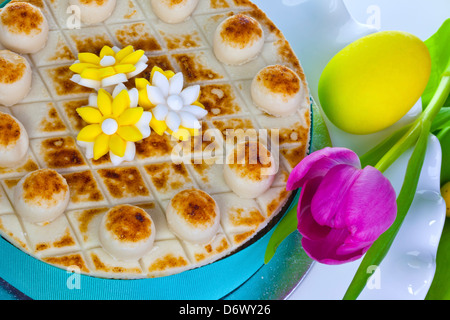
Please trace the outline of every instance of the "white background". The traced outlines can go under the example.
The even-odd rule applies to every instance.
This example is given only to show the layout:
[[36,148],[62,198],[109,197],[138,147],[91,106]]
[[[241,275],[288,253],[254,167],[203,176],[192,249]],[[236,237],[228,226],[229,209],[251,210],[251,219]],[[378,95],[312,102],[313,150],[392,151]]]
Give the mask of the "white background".
[[[366,24],[379,23],[380,30],[399,30],[409,32],[424,40],[428,39],[431,35],[435,33],[445,20],[450,18],[450,0],[344,0],[350,12],[357,21]],[[321,265],[316,263],[294,293],[290,297],[290,299],[340,299],[348,283],[348,279],[337,279],[335,276],[340,274],[340,267],[332,267]],[[372,19],[377,10],[379,14],[377,20]],[[345,274],[344,269],[352,267],[342,267],[342,274]]]
[[445,20],[450,17],[450,0],[344,0],[349,10],[355,19],[362,23],[366,23],[370,18],[371,14],[368,10],[371,6],[375,5],[380,8],[381,22],[381,30],[397,30],[406,31],[414,34],[424,40],[428,39],[431,35],[435,33]]

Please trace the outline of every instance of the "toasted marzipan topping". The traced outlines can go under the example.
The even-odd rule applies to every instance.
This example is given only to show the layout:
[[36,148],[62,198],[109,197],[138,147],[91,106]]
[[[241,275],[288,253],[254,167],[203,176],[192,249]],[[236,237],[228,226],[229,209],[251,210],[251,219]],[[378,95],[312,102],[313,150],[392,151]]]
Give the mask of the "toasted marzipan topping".
[[[255,141],[247,141],[247,142],[239,144],[235,149],[233,154],[227,159],[232,162],[228,166],[237,173],[240,177],[255,181],[261,181],[263,177],[262,174],[262,168],[270,168],[272,165],[270,152],[263,146],[259,143]],[[229,158],[233,155],[233,159]]]
[[273,93],[280,94],[287,96],[293,96],[300,91],[301,85],[299,77],[290,69],[284,66],[278,65],[269,66],[260,71],[257,76],[257,81],[262,84]]
[[28,35],[32,33],[38,33],[41,31],[41,27],[40,27],[44,20],[44,16],[38,8],[28,3],[24,2],[15,2],[5,7],[1,13],[1,21],[3,25],[7,27],[10,32]]
[[16,82],[22,78],[25,72],[27,67],[25,59],[19,55],[7,50],[0,50],[0,84],[2,83],[7,84],[11,84]]
[[105,2],[107,2],[107,0],[80,0],[80,3],[83,5],[94,6],[92,5],[100,6],[104,5]]
[[64,179],[55,171],[50,169],[43,169],[34,172],[29,175],[25,180],[23,184],[23,197],[26,202],[38,202],[42,200],[49,204],[53,205],[57,203],[57,199],[54,197],[62,193],[65,194],[68,192],[68,186]]
[[222,39],[227,43],[231,45],[234,45],[240,48],[244,48],[251,44],[255,41],[259,39],[263,36],[263,31],[261,27],[258,22],[254,19],[248,16],[241,14],[237,14],[227,19],[224,23],[220,34]]
[[11,116],[7,114],[0,112],[0,147],[6,147],[14,144],[19,138],[21,134],[21,130],[19,125],[15,119]]
[[194,227],[207,227],[213,225],[217,214],[216,211],[216,204],[213,198],[207,194],[207,193],[197,189],[188,189],[190,190],[185,190],[179,193],[172,199],[171,203],[172,207],[176,210],[177,214]]
[[147,213],[143,209],[129,205],[121,205],[112,209],[107,213],[106,222],[106,229],[112,233],[116,238],[122,242],[129,242],[133,243],[148,239],[151,235],[152,231],[151,230],[152,222]]
[[165,0],[165,3],[169,6],[167,7],[172,7],[182,4],[183,4],[188,0]]
[[44,7],[44,3],[43,0],[28,0],[24,1],[20,0],[13,0],[11,1],[10,2],[10,3],[17,2],[27,2],[41,9],[45,8]]

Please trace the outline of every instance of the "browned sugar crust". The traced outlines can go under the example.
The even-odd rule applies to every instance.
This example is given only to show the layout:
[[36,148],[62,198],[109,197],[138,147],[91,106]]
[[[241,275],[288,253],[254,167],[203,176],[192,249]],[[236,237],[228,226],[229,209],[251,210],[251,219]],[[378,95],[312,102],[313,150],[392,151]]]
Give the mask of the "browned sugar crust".
[[41,26],[44,20],[44,16],[39,9],[28,3],[24,2],[15,2],[5,7],[1,13],[1,21],[3,25],[7,27],[9,31],[13,33],[30,35],[34,33],[38,33],[42,31]]
[[186,190],[179,193],[173,198],[171,203],[176,212],[190,224],[195,227],[204,227],[213,225],[215,219],[217,214],[216,209],[216,204],[213,198],[212,198],[206,193],[200,190],[194,189]]
[[151,235],[152,222],[147,213],[142,209],[134,206],[126,205],[122,205],[112,209],[107,213],[106,220],[106,229],[114,235],[116,239],[120,240],[122,242],[136,243],[148,239]]

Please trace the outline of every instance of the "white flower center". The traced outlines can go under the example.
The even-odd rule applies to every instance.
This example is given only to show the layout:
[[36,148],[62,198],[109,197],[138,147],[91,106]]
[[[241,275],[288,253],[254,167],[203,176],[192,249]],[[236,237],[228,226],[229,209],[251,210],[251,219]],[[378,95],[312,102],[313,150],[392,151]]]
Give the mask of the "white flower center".
[[170,109],[174,111],[180,111],[183,107],[183,99],[178,95],[172,95],[167,98],[167,103]]
[[103,67],[107,67],[112,66],[116,63],[116,59],[112,56],[104,56],[102,60],[100,61],[100,65]]
[[116,133],[119,127],[117,121],[113,119],[109,118],[109,119],[104,120],[102,124],[102,131],[107,135],[112,135]]

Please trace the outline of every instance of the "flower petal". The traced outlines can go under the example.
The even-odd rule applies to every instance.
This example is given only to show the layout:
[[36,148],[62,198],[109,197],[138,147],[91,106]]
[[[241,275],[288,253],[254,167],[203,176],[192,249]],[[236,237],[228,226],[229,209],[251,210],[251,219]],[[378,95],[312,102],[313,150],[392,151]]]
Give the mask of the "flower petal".
[[176,73],[169,81],[170,85],[169,90],[169,95],[179,95],[182,91],[184,84],[184,78],[182,73]]
[[102,132],[101,126],[98,124],[92,124],[85,127],[78,133],[77,140],[84,142],[94,142],[96,139]]
[[[73,78],[70,80],[75,81],[73,80],[78,80],[78,82],[77,83],[82,86],[96,90],[99,90],[101,87],[102,82],[100,81],[88,79],[85,79],[80,77],[76,77],[76,79]],[[80,76],[78,75],[74,75],[74,77],[76,76]]]
[[290,175],[287,184],[287,190],[295,190],[301,187],[306,181],[315,177],[322,176],[322,177],[333,167],[339,164],[348,164],[348,165],[360,168],[361,166],[358,156],[351,150],[344,148],[325,148],[311,154],[303,159],[293,170]]
[[98,93],[97,102],[98,107],[101,112],[104,116],[110,116],[112,113],[112,97],[106,90],[102,89],[100,89]]
[[114,86],[118,84],[126,82],[128,79],[125,74],[118,74],[102,79],[101,83],[102,87],[106,88],[107,87]]
[[111,152],[110,153],[110,159],[112,163],[116,166],[120,165],[123,161],[133,161],[136,153],[136,148],[135,143],[131,142],[127,142],[126,145],[125,153],[123,157],[120,157]]
[[199,85],[196,85],[185,88],[180,94],[180,95],[182,98],[185,106],[193,104],[199,97],[200,95],[200,87]]
[[112,105],[113,115],[116,116],[120,116],[124,111],[130,107],[131,101],[127,90],[125,89],[120,92],[114,99]]
[[187,112],[178,112],[179,117],[180,115],[181,121],[181,126],[182,126],[189,129],[200,129],[201,127],[201,125],[197,118],[192,114]]
[[117,156],[122,158],[125,155],[126,147],[127,144],[125,140],[121,138],[118,134],[115,134],[111,136],[109,143],[109,148],[111,152],[112,153]]
[[154,116],[157,120],[162,121],[167,117],[169,111],[169,107],[167,105],[163,104],[160,104],[151,110]]
[[100,64],[101,58],[96,55],[92,53],[79,53],[78,56],[78,60],[82,63],[87,63],[91,64],[98,65]]
[[165,98],[166,97],[169,95],[169,81],[165,75],[164,75],[158,71],[159,72],[155,72],[153,76],[152,85],[158,87]]
[[94,155],[94,142],[89,142],[77,141],[77,144],[83,148],[85,149],[85,155],[88,160],[93,159]]
[[124,156],[124,160],[129,161],[133,161],[135,157],[136,151],[136,144],[132,142],[127,142],[126,147],[125,155]]
[[328,226],[334,228],[346,228],[346,217],[345,204],[347,192],[349,191],[361,172],[361,170],[349,165],[341,164],[331,168],[323,178],[322,182],[312,200],[311,205],[311,210],[314,218],[319,224]]
[[313,217],[311,211],[311,202],[313,197],[319,186],[322,179],[321,177],[318,177],[307,181],[302,189],[298,204],[297,216],[298,218],[298,230],[302,236],[307,238],[311,240],[320,240],[325,238],[331,230],[331,228],[327,226],[323,226],[317,223],[317,222]]
[[376,240],[380,234],[387,230],[395,219],[396,213],[396,194],[390,182],[379,171],[372,167],[368,167],[363,170],[352,167],[348,165],[338,165],[330,170],[325,176],[311,203],[311,208],[314,218],[319,224],[329,226],[333,228],[346,228],[356,240],[365,242]]
[[139,93],[137,89],[135,88],[133,88],[128,91],[130,99],[130,108],[136,108],[138,106],[139,102]]
[[148,85],[150,85],[149,81],[143,78],[136,78],[135,80],[135,84],[136,88],[140,91],[146,89]]
[[98,65],[93,64],[89,63],[75,63],[69,67],[70,70],[75,73],[80,74],[85,70],[89,68],[98,68]]
[[176,113],[170,110],[166,118],[166,123],[168,128],[174,132],[177,132],[179,129],[181,124],[181,120],[180,116]]
[[362,257],[367,249],[360,249],[355,252],[351,252],[346,254],[339,254],[338,252],[341,245],[349,235],[347,230],[343,229],[332,229],[325,239],[318,241],[314,241],[306,238],[302,238],[302,246],[309,257],[321,263],[329,265],[337,265],[354,261]]
[[135,125],[136,127],[141,133],[144,139],[150,136],[151,134],[150,122],[151,122],[153,116],[151,112],[144,112],[139,120]]
[[114,69],[116,73],[122,73],[127,74],[135,71],[136,69],[135,65],[131,64],[122,64],[115,66]]
[[108,46],[104,46],[101,51],[100,54],[100,58],[104,58],[106,56],[110,56],[115,57],[116,53],[115,52],[112,48]]
[[143,136],[141,132],[134,126],[122,126],[118,129],[117,133],[120,137],[126,141],[135,142],[137,142],[143,139]]
[[166,103],[166,99],[165,97],[159,88],[154,86],[147,86],[147,92],[148,98],[153,105],[164,104]]
[[136,76],[146,70],[148,66],[148,64],[142,61],[139,61],[135,66],[135,70],[131,72],[128,72],[126,75],[128,79],[132,78]]
[[86,122],[90,124],[97,124],[101,122],[103,118],[103,116],[99,109],[94,107],[86,106],[88,107],[77,108],[76,110],[79,116]]
[[150,122],[150,126],[158,135],[162,136],[166,130],[167,129],[167,125],[165,121],[164,120],[162,121],[158,120],[154,117],[153,116]]
[[358,178],[353,184],[346,195],[345,207],[346,217],[346,222],[352,235],[352,241],[364,241],[362,242],[374,241],[391,226],[395,220],[397,212],[396,193],[390,181],[379,171],[372,167],[368,166],[362,170]]
[[95,139],[94,146],[94,160],[98,160],[109,152],[109,146],[110,136],[106,135],[107,134],[102,133]]
[[184,106],[181,111],[190,113],[192,114],[199,120],[205,117],[208,113],[208,111],[198,106],[194,105],[190,105],[188,106]]
[[93,107],[98,108],[97,99],[98,95],[94,93],[91,93],[89,96],[89,106]]
[[114,89],[112,93],[112,98],[114,99],[118,94],[124,90],[127,90],[127,87],[122,83],[117,84],[114,88]]
[[122,49],[118,52],[117,52],[115,56],[117,63],[121,63],[123,59],[127,58],[126,57],[134,52],[134,50],[133,46],[130,45]]
[[140,107],[136,107],[138,108],[130,108],[126,110],[119,116],[118,121],[119,125],[122,126],[134,125],[135,124],[139,121],[142,116],[144,109]]
[[120,61],[120,64],[129,64],[133,65],[137,64],[142,57],[145,53],[145,51],[143,50],[137,50],[128,55]]

